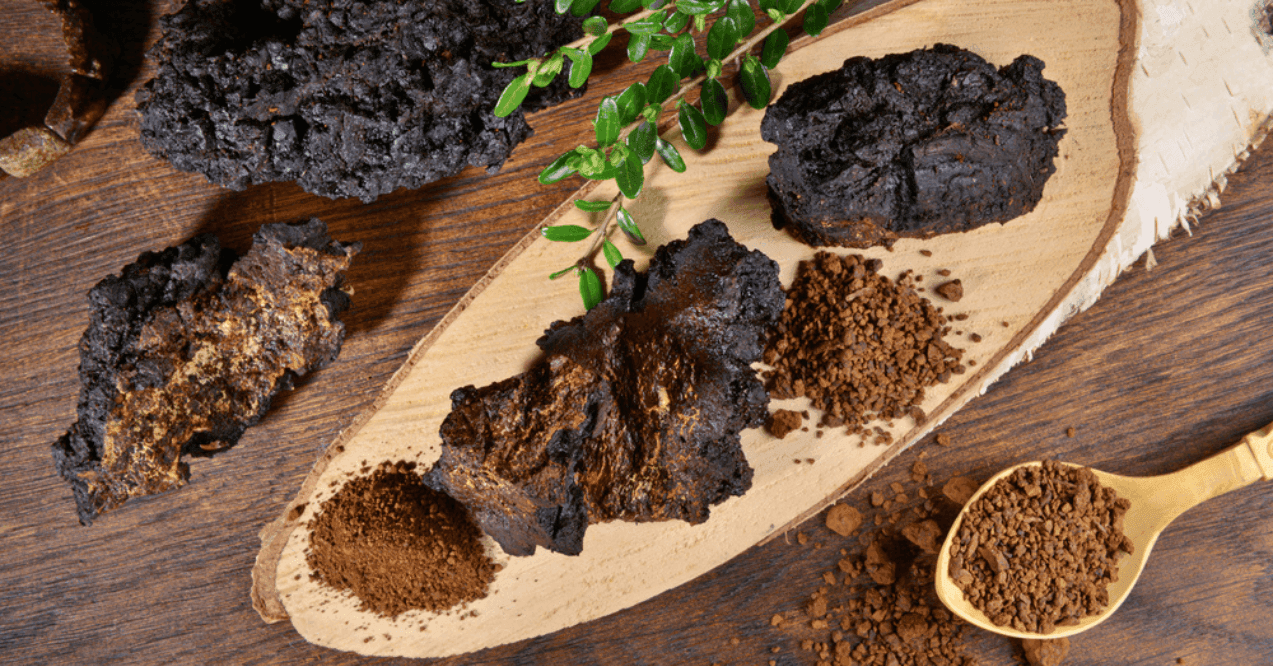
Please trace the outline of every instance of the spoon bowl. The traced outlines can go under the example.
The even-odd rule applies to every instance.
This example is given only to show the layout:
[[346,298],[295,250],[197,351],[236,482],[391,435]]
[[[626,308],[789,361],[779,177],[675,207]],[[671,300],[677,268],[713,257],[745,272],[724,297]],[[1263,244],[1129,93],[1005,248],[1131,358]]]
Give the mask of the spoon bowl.
[[[937,594],[949,610],[968,622],[988,631],[1017,638],[1038,639],[1056,639],[1080,633],[1104,621],[1125,601],[1137,581],[1160,534],[1179,515],[1204,501],[1261,480],[1273,480],[1273,423],[1260,430],[1249,434],[1233,447],[1174,473],[1149,477],[1124,476],[1091,469],[1101,484],[1112,489],[1132,503],[1124,517],[1123,531],[1134,546],[1132,554],[1123,554],[1118,561],[1118,577],[1107,587],[1109,602],[1099,613],[1086,616],[1071,624],[1057,626],[1052,632],[1044,634],[1017,630],[1009,626],[998,625],[966,599],[950,573],[951,550],[968,509],[995,484],[1021,467],[1041,466],[1041,461],[1028,462],[1005,469],[982,484],[966,503],[951,527],[940,551],[936,566],[935,581]],[[1077,469],[1083,466],[1061,463]]]

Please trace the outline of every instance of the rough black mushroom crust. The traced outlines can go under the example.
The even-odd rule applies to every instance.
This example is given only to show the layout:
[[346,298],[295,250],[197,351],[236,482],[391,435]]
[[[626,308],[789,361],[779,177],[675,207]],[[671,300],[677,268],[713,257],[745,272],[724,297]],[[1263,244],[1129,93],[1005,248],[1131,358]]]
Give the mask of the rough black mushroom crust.
[[619,264],[610,296],[584,316],[554,324],[539,341],[545,357],[527,372],[482,388],[463,387],[452,393],[453,410],[441,426],[442,456],[425,480],[465,504],[481,528],[512,555],[530,555],[539,546],[567,554],[579,554],[587,525],[611,520],[704,522],[712,505],[748,490],[753,475],[740,446],[739,431],[762,425],[767,415],[768,395],[750,365],[760,359],[767,330],[777,321],[784,303],[776,262],[735,242],[720,221],[710,220],[692,228],[686,241],[672,242],[656,251],[646,275],[636,273],[630,260]]
[[1042,77],[1043,61],[1025,54],[999,70],[976,54],[950,45],[938,44],[933,47],[873,60],[865,57],[850,58],[839,69],[793,84],[767,112],[761,127],[762,138],[779,146],[769,160],[771,171],[767,181],[776,226],[787,226],[796,237],[811,245],[837,245],[860,248],[890,244],[900,237],[926,238],[939,234],[967,231],[992,222],[1005,222],[1032,210],[1042,196],[1043,186],[1053,173],[1066,110],[1064,93],[1057,84]]
[[[500,92],[521,70],[490,67],[492,61],[512,61],[541,55],[581,36],[581,19],[555,13],[552,0],[320,0],[189,0],[181,10],[161,20],[163,35],[156,47],[158,75],[138,92],[142,142],[148,150],[182,170],[201,173],[215,183],[238,190],[255,183],[295,180],[304,190],[331,198],[358,197],[367,203],[400,187],[414,188],[458,172],[468,164],[498,170],[515,146],[532,134],[521,109],[502,119],[492,113]],[[548,88],[533,88],[522,108],[533,111],[576,95],[561,75]]]
[[80,342],[80,392],[77,422],[52,446],[57,469],[72,488],[82,524],[134,497],[182,487],[190,473],[181,455],[210,455],[234,445],[247,427],[261,420],[277,392],[291,388],[294,379],[324,366],[338,355],[345,330],[338,316],[349,304],[342,276],[361,244],[342,245],[328,237],[324,223],[314,218],[305,224],[267,224],[256,233],[251,251],[237,261],[210,233],[161,252],[146,252],[116,276],[107,277],[89,291],[90,323]]

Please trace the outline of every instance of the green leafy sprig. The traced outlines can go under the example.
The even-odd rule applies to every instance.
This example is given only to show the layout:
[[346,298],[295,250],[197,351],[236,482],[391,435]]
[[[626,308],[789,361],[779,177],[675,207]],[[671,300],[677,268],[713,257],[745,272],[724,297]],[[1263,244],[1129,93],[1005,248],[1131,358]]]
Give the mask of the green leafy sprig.
[[[546,87],[568,68],[568,84],[580,88],[591,74],[593,58],[607,46],[617,30],[628,32],[627,58],[636,64],[653,52],[666,52],[667,62],[658,66],[646,81],[633,83],[619,94],[602,98],[593,122],[596,147],[581,145],[557,158],[539,174],[539,182],[550,185],[576,174],[592,180],[615,180],[620,193],[610,202],[577,200],[574,205],[587,212],[608,212],[596,230],[571,224],[543,228],[543,236],[557,242],[579,242],[597,233],[587,252],[574,264],[551,275],[552,280],[571,272],[578,276],[581,296],[588,310],[602,299],[599,277],[588,265],[599,249],[612,268],[622,260],[622,254],[608,238],[612,222],[636,245],[646,242],[624,201],[638,199],[644,184],[644,165],[657,155],[673,172],[684,172],[687,164],[675,146],[659,135],[658,126],[665,113],[674,111],[683,140],[694,151],[706,148],[709,128],[725,121],[729,97],[721,80],[728,64],[735,64],[743,97],[752,108],[761,109],[769,104],[773,89],[768,72],[785,56],[790,38],[784,26],[803,11],[803,31],[815,37],[827,27],[830,14],[842,4],[842,0],[754,0],[771,23],[758,30],[753,0],[611,0],[607,9],[616,14],[632,14],[612,24],[599,16],[591,16],[601,0],[554,0],[556,12],[583,17],[584,37],[543,56],[494,66],[527,68],[504,89],[494,111],[498,117],[510,114],[522,103],[532,86]],[[697,51],[696,35],[705,34],[705,56]],[[700,93],[698,103],[690,103],[685,96],[696,88]]]

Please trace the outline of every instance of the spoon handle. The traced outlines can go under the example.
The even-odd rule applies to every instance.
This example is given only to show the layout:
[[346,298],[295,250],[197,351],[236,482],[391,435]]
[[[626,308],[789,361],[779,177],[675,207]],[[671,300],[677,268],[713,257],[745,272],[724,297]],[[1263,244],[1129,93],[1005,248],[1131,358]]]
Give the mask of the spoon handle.
[[1273,480],[1273,423],[1261,429],[1250,433],[1235,445],[1213,456],[1167,476],[1162,487],[1170,488],[1170,507],[1162,507],[1169,516],[1163,516],[1168,522],[1186,510],[1209,499],[1246,486],[1260,480]]

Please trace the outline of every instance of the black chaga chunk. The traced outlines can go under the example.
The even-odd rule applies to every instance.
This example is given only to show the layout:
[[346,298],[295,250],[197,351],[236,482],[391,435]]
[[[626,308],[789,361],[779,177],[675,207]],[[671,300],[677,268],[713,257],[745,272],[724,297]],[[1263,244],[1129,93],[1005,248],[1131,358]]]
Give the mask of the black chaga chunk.
[[899,237],[927,238],[939,234],[967,231],[992,222],[1002,223],[1033,210],[1054,167],[1066,109],[1064,93],[1057,84],[1042,77],[1043,61],[1024,54],[999,71],[975,53],[940,43],[929,49],[871,59],[859,56],[846,61],[840,69],[794,83],[768,111],[762,123],[762,138],[779,146],[769,160],[771,171],[767,181],[776,224],[810,245],[836,245],[859,248],[891,244]]
[[734,241],[722,223],[711,219],[691,229],[687,240],[672,242],[656,251],[647,274],[637,274],[629,260],[618,265],[610,296],[584,316],[554,324],[538,342],[546,356],[526,373],[482,388],[464,387],[452,393],[453,409],[441,426],[442,456],[425,480],[464,503],[481,527],[511,555],[530,555],[538,545],[565,554],[579,554],[587,525],[614,520],[639,521],[683,520],[694,524],[706,521],[711,506],[750,488],[752,473],[740,446],[739,431],[765,423],[768,395],[750,365],[761,358],[764,338],[785,304],[775,261]]
[[[235,189],[262,182],[295,181],[306,191],[331,198],[358,197],[367,203],[400,187],[413,188],[457,173],[468,164],[498,170],[515,146],[532,134],[521,109],[502,119],[492,113],[503,88],[525,68],[493,68],[490,63],[538,57],[582,35],[580,18],[555,13],[552,0],[199,0],[189,0],[181,10],[160,20],[163,34],[157,46],[158,74],[138,92],[142,141],[147,150],[182,170],[202,173],[212,182]],[[522,108],[535,110],[577,95],[562,74],[546,88],[534,87]]]
[[80,392],[77,422],[52,446],[57,469],[72,488],[82,524],[134,497],[153,494],[183,486],[190,473],[181,455],[210,455],[234,445],[246,428],[260,420],[279,391],[291,388],[294,379],[335,360],[344,337],[344,325],[337,317],[350,304],[343,274],[361,244],[344,245],[329,238],[323,222],[313,218],[309,223],[264,225],[256,235],[250,252],[237,260],[209,234],[163,251],[144,253],[117,276],[107,277],[89,291],[90,323],[80,343]]

